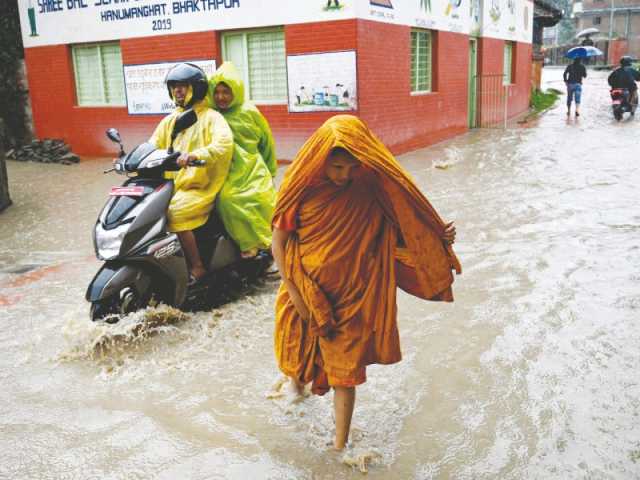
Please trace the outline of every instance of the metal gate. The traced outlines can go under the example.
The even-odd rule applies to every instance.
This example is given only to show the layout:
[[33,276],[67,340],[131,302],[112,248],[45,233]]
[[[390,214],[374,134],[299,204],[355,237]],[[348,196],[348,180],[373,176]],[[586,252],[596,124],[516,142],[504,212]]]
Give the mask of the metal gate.
[[475,77],[476,81],[477,101],[477,126],[480,128],[506,128],[508,116],[508,105],[509,91],[511,84],[504,84],[504,75],[500,74],[491,74],[489,75],[478,75]]

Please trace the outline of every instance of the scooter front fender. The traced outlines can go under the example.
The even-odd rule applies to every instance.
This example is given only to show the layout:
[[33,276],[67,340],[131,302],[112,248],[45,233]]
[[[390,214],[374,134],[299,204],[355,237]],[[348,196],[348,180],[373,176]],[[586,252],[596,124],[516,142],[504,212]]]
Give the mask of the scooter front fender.
[[129,264],[125,264],[118,262],[106,262],[95,275],[88,288],[86,294],[87,301],[92,302],[108,298],[119,293],[123,288],[133,286],[140,295],[144,294],[149,288],[151,283],[151,278],[143,269],[136,265]]

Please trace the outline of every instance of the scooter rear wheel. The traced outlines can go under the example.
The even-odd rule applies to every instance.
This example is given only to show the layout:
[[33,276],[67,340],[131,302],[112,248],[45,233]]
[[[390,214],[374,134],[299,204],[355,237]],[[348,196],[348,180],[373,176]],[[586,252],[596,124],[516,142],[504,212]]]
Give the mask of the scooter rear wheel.
[[613,112],[614,118],[618,121],[622,120],[623,116],[623,114],[621,110],[619,109],[614,109]]

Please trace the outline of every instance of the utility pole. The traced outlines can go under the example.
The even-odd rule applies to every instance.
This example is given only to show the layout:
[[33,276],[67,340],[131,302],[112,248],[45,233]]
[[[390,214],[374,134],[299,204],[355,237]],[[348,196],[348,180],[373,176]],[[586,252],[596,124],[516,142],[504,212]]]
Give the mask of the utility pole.
[[609,57],[612,50],[613,27],[614,17],[614,0],[611,0],[610,13],[610,17],[609,21],[610,23],[609,28],[608,45],[606,57],[607,59],[607,63],[610,64],[612,63],[612,59],[610,58]]
[[614,0],[611,0],[610,15],[609,35],[609,42],[611,42],[613,36],[613,32],[614,12]]

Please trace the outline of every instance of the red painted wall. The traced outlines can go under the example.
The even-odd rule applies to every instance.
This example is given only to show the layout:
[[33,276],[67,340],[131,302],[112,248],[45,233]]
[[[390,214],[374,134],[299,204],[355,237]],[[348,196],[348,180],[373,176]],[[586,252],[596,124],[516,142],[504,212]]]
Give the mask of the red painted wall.
[[609,44],[607,56],[608,62],[611,65],[618,66],[620,59],[623,55],[628,54],[628,41],[625,39],[613,39]]
[[[481,127],[502,122],[504,118],[504,108],[502,78],[503,73],[504,49],[505,41],[491,38],[481,38],[479,44],[478,70],[481,77],[478,86],[478,116]],[[526,112],[529,106],[531,83],[532,53],[532,44],[514,43],[512,66],[512,83],[508,90],[507,113],[508,118],[512,118]]]
[[[83,156],[108,156],[117,153],[117,149],[104,133],[108,127],[116,127],[121,132],[126,150],[148,139],[162,116],[158,115],[129,115],[126,107],[77,107],[73,68],[70,49],[66,44],[57,46],[25,49],[25,61],[27,67],[36,138],[60,138],[71,145],[74,152]],[[217,35],[212,32],[205,32],[149,38],[121,40],[121,47],[123,64],[146,63],[189,59],[218,58]]]
[[434,56],[432,93],[412,95],[410,84],[410,27],[360,20],[358,27],[358,76],[360,116],[393,152],[399,153],[429,145],[467,130],[467,90],[468,36],[445,32],[435,32],[432,52]]
[[[467,130],[468,40],[467,35],[445,32],[434,32],[434,49],[433,93],[410,95],[410,27],[360,20],[345,20],[312,24],[288,25],[284,27],[287,55],[356,49],[358,53],[358,96],[359,108],[357,112],[396,154],[432,144]],[[104,134],[106,128],[114,126],[120,130],[127,149],[148,138],[162,116],[129,116],[126,107],[76,107],[74,78],[69,46],[64,45],[26,49],[25,54],[37,138],[61,138],[71,145],[75,153],[85,156],[113,155],[117,150]],[[218,64],[222,62],[218,32],[199,32],[187,34],[121,40],[123,64],[130,64],[215,58]],[[287,104],[259,106],[271,124],[275,135],[280,159],[291,159],[298,148],[311,133],[335,112],[303,113],[288,113]],[[514,76],[516,84],[511,90],[508,115],[513,116],[527,109],[529,98],[531,60],[531,45],[517,44],[514,53]],[[479,46],[479,72],[502,74],[503,40],[481,39]]]

